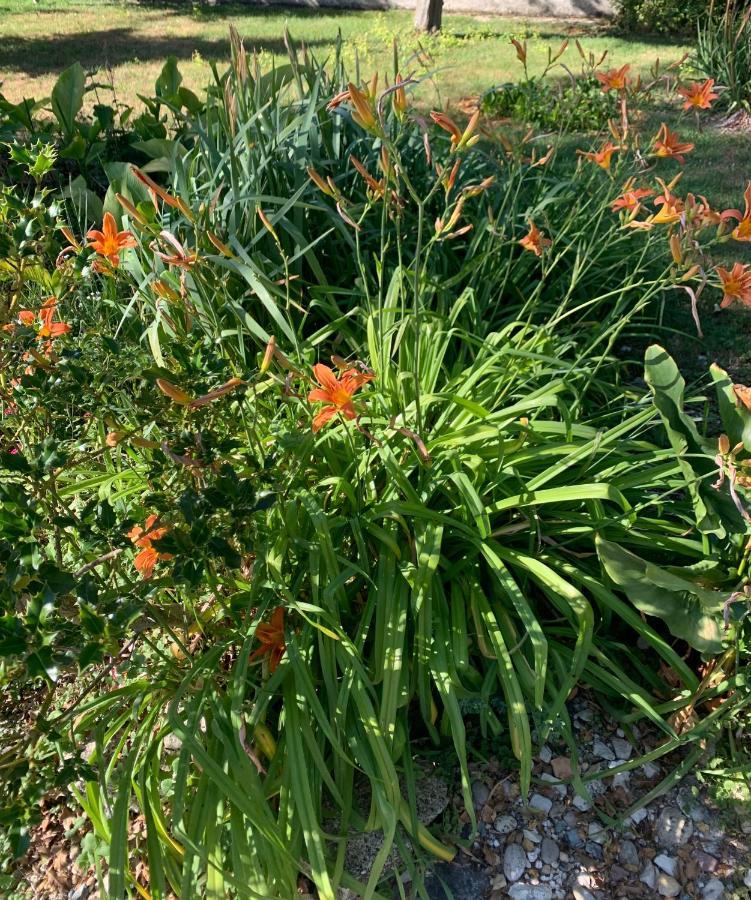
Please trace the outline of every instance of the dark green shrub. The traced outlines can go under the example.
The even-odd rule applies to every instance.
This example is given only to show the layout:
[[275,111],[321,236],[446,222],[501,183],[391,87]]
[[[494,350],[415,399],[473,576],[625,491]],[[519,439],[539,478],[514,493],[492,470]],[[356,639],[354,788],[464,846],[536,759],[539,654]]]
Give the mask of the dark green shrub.
[[696,49],[691,61],[697,69],[723,87],[721,98],[731,109],[742,108],[751,109],[751,6],[734,0],[726,0],[725,5],[712,3],[708,15],[699,20]]
[[689,34],[695,29],[697,20],[707,11],[707,0],[616,0],[615,4],[617,13],[616,22],[622,29],[629,31],[666,34]]
[[525,82],[509,83],[497,87],[486,93],[482,101],[482,111],[488,115],[507,117],[532,124],[545,129],[564,130],[596,130],[605,126],[608,120],[618,113],[618,96],[615,92],[603,93],[600,82],[593,75],[554,84],[542,79],[532,78]]

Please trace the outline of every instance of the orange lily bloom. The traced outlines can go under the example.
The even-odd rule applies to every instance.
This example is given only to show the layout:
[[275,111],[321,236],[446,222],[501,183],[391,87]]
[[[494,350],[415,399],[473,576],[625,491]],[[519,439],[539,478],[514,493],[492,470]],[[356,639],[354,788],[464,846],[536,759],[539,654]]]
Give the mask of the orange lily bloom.
[[627,180],[623,187],[623,193],[611,203],[611,211],[616,212],[622,209],[635,214],[641,206],[641,201],[647,197],[651,196],[654,192],[648,188],[634,188],[634,178]]
[[439,127],[448,132],[451,136],[451,148],[452,152],[473,146],[480,139],[479,135],[473,135],[479,121],[480,115],[480,111],[478,108],[471,117],[466,127],[463,132],[449,116],[441,112],[431,111],[430,115],[432,119]]
[[735,240],[744,242],[751,241],[751,183],[750,181],[744,193],[745,210],[742,216],[739,210],[728,210],[722,213],[722,218],[734,218],[738,220],[738,225],[730,234]]
[[268,660],[270,673],[274,674],[286,650],[284,627],[284,607],[277,607],[273,610],[268,623],[260,623],[255,630],[255,636],[261,645],[249,656],[252,662],[265,656]]
[[543,248],[551,245],[552,241],[548,238],[544,236],[544,232],[540,231],[531,219],[529,222],[530,229],[527,235],[522,238],[518,242],[524,249],[529,251],[541,258]]
[[40,323],[37,330],[37,336],[40,341],[49,340],[70,332],[72,326],[63,322],[52,322],[58,305],[55,297],[50,297],[45,302],[38,313],[28,310],[19,310],[19,320],[22,324],[30,327],[34,326],[38,318]]
[[670,157],[675,159],[679,164],[683,164],[685,160],[684,154],[694,150],[694,144],[690,143],[681,143],[678,134],[670,131],[666,123],[662,123],[654,144],[655,155],[659,157]]
[[627,74],[630,69],[630,64],[627,64],[619,69],[612,69],[605,73],[595,72],[596,77],[600,82],[602,87],[602,91],[607,93],[611,90],[624,91],[628,85],[628,79]]
[[599,151],[589,152],[579,150],[576,152],[606,170],[610,169],[613,154],[621,150],[622,148],[613,144],[611,141],[607,141]]
[[134,544],[141,549],[134,559],[134,566],[141,574],[144,579],[148,579],[152,577],[155,566],[158,561],[171,559],[173,555],[160,552],[153,547],[152,541],[161,539],[168,531],[167,527],[156,527],[158,520],[158,515],[152,514],[146,519],[145,528],[135,525],[127,535]]
[[716,271],[720,279],[723,292],[723,296],[720,306],[724,308],[728,306],[736,299],[747,305],[751,306],[751,266],[736,262],[730,271],[722,267],[717,266]]
[[118,231],[114,216],[109,212],[105,212],[103,219],[102,230],[91,229],[87,233],[90,247],[99,255],[106,259],[116,269],[119,265],[119,255],[121,250],[136,247],[136,241],[131,231]]
[[318,364],[313,367],[314,375],[320,387],[312,390],[308,395],[309,402],[322,402],[326,404],[318,413],[313,420],[312,428],[314,433],[318,431],[338,413],[350,421],[358,416],[352,400],[354,394],[366,383],[375,377],[371,374],[351,370],[344,372],[339,379],[331,368],[323,364]]
[[677,92],[685,98],[683,105],[683,110],[688,110],[692,108],[699,109],[711,109],[712,101],[718,99],[719,95],[713,92],[714,83],[714,79],[707,79],[704,83],[694,82],[687,86],[677,88]]

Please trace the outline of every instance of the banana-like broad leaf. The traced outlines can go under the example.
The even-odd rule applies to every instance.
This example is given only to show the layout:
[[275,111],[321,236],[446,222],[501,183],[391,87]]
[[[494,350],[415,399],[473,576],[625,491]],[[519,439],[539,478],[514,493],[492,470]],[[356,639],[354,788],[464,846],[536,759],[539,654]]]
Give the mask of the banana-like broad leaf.
[[645,560],[617,544],[598,538],[597,549],[600,560],[608,576],[642,613],[662,619],[675,637],[682,639],[701,652],[716,653],[722,649],[722,614],[726,593],[703,587],[689,578],[676,574]]
[[84,86],[85,78],[83,69],[79,61],[75,63],[63,71],[52,89],[51,98],[52,110],[68,141],[73,136],[76,117],[83,106]]
[[716,510],[714,498],[708,495],[707,489],[701,482],[702,477],[708,475],[714,467],[713,457],[700,436],[694,422],[684,411],[684,398],[685,382],[675,362],[666,350],[658,345],[652,345],[647,349],[645,357],[645,379],[652,392],[654,404],[659,413],[685,479],[692,501],[698,527],[701,532],[724,537],[726,532],[721,517]]

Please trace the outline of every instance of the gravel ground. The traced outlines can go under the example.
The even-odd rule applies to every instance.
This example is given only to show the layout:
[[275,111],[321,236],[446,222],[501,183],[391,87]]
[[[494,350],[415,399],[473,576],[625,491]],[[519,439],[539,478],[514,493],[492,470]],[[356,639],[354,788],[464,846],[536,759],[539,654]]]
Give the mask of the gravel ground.
[[[689,775],[668,792],[633,814],[618,828],[603,824],[597,810],[607,811],[614,820],[662,781],[681,761],[676,755],[589,783],[592,803],[587,802],[559,780],[571,777],[571,763],[564,746],[549,742],[536,760],[529,802],[521,801],[518,779],[495,761],[472,767],[472,790],[480,834],[469,849],[461,849],[453,863],[436,865],[426,882],[430,900],[603,900],[626,898],[667,898],[711,900],[751,900],[751,804],[738,802],[719,807],[696,777]],[[74,864],[85,832],[74,812],[57,801],[36,830],[24,873],[30,896],[40,900],[96,900],[99,896],[93,871],[79,871]],[[578,746],[580,773],[613,768],[656,748],[661,736],[652,730],[633,731],[633,742],[602,715],[598,707],[581,694],[570,706]],[[439,833],[441,817],[457,821],[469,835],[469,819],[459,793],[450,791],[442,780],[431,774],[418,787],[418,814]],[[381,844],[372,832],[352,842],[347,867],[361,878],[366,873]],[[352,892],[343,890],[340,900],[358,900]],[[138,817],[133,827],[143,827]]]
[[[631,815],[620,827],[607,827],[596,811],[609,810],[613,819],[653,789],[680,761],[671,756],[589,784],[594,803],[590,804],[557,780],[571,776],[571,762],[563,747],[544,746],[534,769],[534,782],[528,804],[521,801],[518,782],[491,764],[474,769],[472,791],[481,832],[471,849],[451,864],[437,867],[428,887],[431,900],[498,900],[509,897],[515,900],[606,900],[613,898],[700,898],[704,900],[749,900],[751,896],[751,805],[741,803],[720,809],[697,779],[690,774],[666,794]],[[660,735],[636,732],[633,745],[616,727],[599,718],[597,708],[582,701],[573,717],[580,758],[580,772],[615,767],[656,747]]]

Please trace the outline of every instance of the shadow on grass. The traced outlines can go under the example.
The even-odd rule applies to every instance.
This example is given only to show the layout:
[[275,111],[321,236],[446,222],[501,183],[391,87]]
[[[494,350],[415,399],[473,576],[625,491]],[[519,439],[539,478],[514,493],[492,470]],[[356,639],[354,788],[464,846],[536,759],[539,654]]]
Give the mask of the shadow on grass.
[[[45,36],[0,38],[0,69],[25,73],[34,76],[60,71],[78,60],[86,68],[97,68],[135,62],[162,61],[173,55],[179,60],[188,60],[197,52],[203,58],[209,60],[228,60],[230,51],[229,38],[208,39],[197,36],[168,36],[135,34],[131,28],[123,27],[90,32]],[[246,46],[249,50],[268,51],[278,55],[286,53],[283,38],[257,38],[246,34]],[[313,39],[306,42],[309,47],[330,46],[331,41],[326,39]]]

